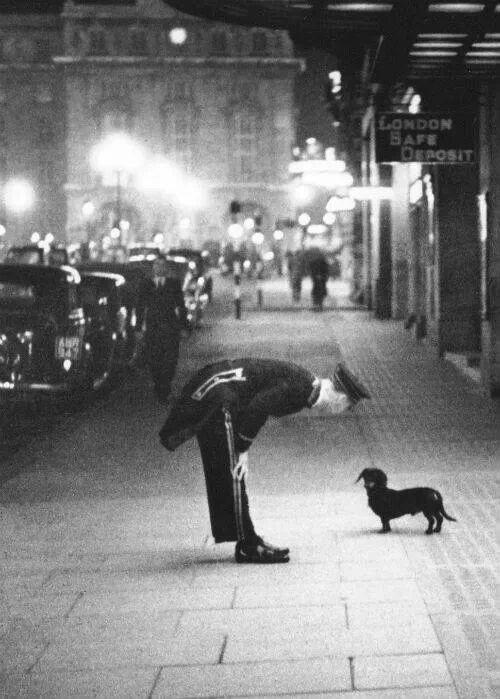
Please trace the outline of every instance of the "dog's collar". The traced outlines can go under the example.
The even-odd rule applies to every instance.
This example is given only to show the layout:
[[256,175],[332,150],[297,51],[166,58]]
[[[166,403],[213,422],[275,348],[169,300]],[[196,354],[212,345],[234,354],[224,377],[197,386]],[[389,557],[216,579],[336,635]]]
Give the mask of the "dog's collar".
[[307,406],[310,408],[315,404],[319,397],[321,388],[321,382],[319,378],[315,377],[312,385],[313,387],[310,395],[307,401]]

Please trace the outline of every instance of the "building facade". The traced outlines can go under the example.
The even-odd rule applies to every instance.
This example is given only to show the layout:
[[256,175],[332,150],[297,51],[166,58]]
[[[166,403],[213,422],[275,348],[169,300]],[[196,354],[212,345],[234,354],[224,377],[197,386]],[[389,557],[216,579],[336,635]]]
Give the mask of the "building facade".
[[[61,12],[50,16],[4,15],[0,21],[0,176],[4,184],[10,177],[22,177],[33,183],[36,199],[31,210],[15,213],[5,208],[1,214],[11,241],[26,241],[34,230],[71,242],[106,236],[117,221],[122,221],[124,242],[149,241],[160,232],[166,245],[224,238],[230,218],[229,203],[236,198],[246,211],[260,213],[264,228],[273,226],[275,218],[290,216],[290,205],[287,187],[287,167],[295,138],[294,81],[301,66],[286,32],[235,27],[184,16],[157,0],[136,1],[83,4],[67,1]],[[92,153],[113,133],[124,132],[140,153],[140,163],[128,162],[124,153],[118,166],[111,158],[105,168],[96,166]]]

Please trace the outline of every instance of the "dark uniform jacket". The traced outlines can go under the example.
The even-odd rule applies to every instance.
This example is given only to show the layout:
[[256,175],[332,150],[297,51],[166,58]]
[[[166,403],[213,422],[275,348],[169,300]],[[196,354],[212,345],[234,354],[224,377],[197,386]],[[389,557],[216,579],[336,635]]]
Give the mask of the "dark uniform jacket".
[[269,416],[282,416],[294,413],[313,404],[312,396],[315,391],[319,392],[319,382],[313,373],[291,362],[263,359],[244,358],[232,360],[224,360],[204,367],[191,378],[174,404],[168,417],[160,432],[161,443],[171,451],[196,434],[205,426],[216,411],[222,408],[228,409],[231,414],[235,431],[235,447],[238,452],[245,452]]
[[139,291],[136,312],[136,326],[138,330],[142,329],[144,320],[146,320],[146,334],[151,333],[157,334],[163,330],[168,330],[178,335],[181,329],[187,325],[184,297],[180,281],[174,278],[166,277],[162,287],[157,288],[152,280],[148,279],[143,282]]

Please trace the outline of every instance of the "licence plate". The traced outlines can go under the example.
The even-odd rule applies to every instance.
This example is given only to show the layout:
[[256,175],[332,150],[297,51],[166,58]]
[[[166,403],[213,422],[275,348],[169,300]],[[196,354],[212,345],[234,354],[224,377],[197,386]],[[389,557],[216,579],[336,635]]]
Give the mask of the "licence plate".
[[71,336],[56,337],[56,357],[59,359],[67,359],[74,360],[79,359],[81,347],[81,341],[79,337]]

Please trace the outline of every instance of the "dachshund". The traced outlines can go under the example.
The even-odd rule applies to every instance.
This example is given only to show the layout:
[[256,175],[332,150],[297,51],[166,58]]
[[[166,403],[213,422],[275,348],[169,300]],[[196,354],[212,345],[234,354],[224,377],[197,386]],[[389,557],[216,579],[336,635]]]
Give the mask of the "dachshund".
[[[421,511],[428,520],[428,527],[425,534],[440,533],[443,521],[443,517],[450,521],[457,521],[453,517],[449,516],[444,509],[442,496],[438,491],[431,488],[421,487],[402,490],[395,490],[387,488],[387,477],[383,470],[372,468],[367,468],[362,471],[356,481],[364,479],[364,486],[368,496],[368,503],[373,512],[380,517],[382,524],[381,534],[391,531],[390,520],[409,514],[414,515]],[[434,528],[434,519],[437,523]]]

